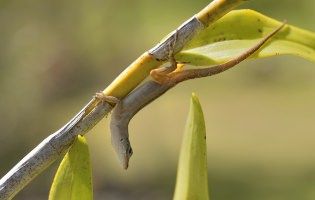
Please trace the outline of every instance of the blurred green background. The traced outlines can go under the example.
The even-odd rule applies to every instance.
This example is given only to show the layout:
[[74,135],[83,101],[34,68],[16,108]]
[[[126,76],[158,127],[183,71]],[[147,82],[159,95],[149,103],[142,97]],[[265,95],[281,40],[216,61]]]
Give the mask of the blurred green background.
[[[108,119],[105,119],[87,134],[93,165],[93,178],[95,199],[172,199],[176,175],[178,156],[191,93],[196,92],[204,109],[207,131],[209,179],[211,198],[216,200],[237,199],[315,199],[315,155],[314,151],[315,137],[315,64],[293,56],[283,56],[259,60],[250,60],[243,63],[238,67],[214,77],[186,82],[173,89],[139,113],[130,124],[131,141],[135,150],[127,172],[121,169],[111,147],[108,128]],[[210,2],[209,0],[141,0],[125,1],[103,0],[42,0],[0,0],[0,111],[1,115],[0,126],[0,176],[2,176],[27,153],[48,135],[59,128],[84,106],[95,92],[105,88],[123,69],[143,52],[149,49],[167,34]],[[280,1],[266,0],[252,0],[241,7],[254,9],[278,20],[287,19],[289,23],[307,29],[315,31],[315,1],[303,0],[284,0]],[[48,169],[19,194],[15,199],[46,199],[58,162]]]

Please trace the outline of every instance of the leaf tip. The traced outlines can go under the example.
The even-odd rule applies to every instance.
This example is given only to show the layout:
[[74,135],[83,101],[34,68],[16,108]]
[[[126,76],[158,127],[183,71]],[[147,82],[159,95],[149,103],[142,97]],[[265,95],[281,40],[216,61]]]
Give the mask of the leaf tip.
[[193,92],[191,95],[191,100],[194,104],[195,103],[199,104],[199,100],[196,94],[196,93]]

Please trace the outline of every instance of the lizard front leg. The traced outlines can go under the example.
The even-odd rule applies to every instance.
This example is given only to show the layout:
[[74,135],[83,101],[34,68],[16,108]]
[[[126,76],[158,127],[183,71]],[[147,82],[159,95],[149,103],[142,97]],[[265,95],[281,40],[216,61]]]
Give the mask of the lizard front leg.
[[99,92],[97,92],[94,96],[94,98],[103,102],[109,102],[107,103],[117,104],[119,101],[119,99],[113,96],[106,95],[101,91]]

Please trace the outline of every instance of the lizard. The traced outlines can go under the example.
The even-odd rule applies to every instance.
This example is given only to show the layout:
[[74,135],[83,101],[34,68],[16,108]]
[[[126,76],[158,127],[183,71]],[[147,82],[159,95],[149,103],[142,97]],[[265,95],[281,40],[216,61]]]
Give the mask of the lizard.
[[[192,79],[206,77],[220,73],[233,67],[253,54],[257,51],[271,38],[284,27],[286,23],[284,22],[283,24],[264,37],[257,43],[246,51],[226,62],[221,64],[206,68],[190,69],[182,70],[183,65],[176,62],[174,58],[170,60],[172,65],[169,67],[164,67],[152,70],[151,70],[150,74],[153,79],[144,83],[134,90],[123,99],[116,102],[118,102],[114,108],[111,117],[110,125],[111,137],[111,142],[118,157],[120,163],[124,169],[127,169],[129,164],[129,160],[133,153],[129,138],[128,126],[130,121],[137,112],[176,85],[181,82]],[[101,99],[105,97],[100,92],[96,97]]]

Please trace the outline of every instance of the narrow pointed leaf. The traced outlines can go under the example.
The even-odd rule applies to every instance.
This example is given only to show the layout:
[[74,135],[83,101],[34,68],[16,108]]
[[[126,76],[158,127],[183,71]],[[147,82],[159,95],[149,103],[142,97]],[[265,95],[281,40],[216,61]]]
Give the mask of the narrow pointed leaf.
[[198,98],[193,94],[191,99],[190,108],[183,138],[180,154],[175,191],[174,200],[205,200],[209,199],[208,189],[207,170],[206,138],[206,134],[205,125],[203,114]]
[[[244,52],[247,49],[251,47],[264,37],[282,24],[282,23],[259,13],[255,11],[246,9],[247,10],[238,10],[232,11],[207,28],[201,31],[192,41],[188,43],[182,51],[176,55],[176,59],[181,62],[186,62],[192,65],[201,66],[221,63],[229,60]],[[287,25],[278,33],[254,55],[251,58],[260,58],[278,55],[294,55],[299,56],[310,61],[315,62],[315,33],[295,27],[291,25]]]
[[67,154],[64,157],[57,171],[52,184],[49,196],[49,200],[92,200],[93,198],[92,186],[91,177],[91,167],[88,146],[84,137],[79,135]]

